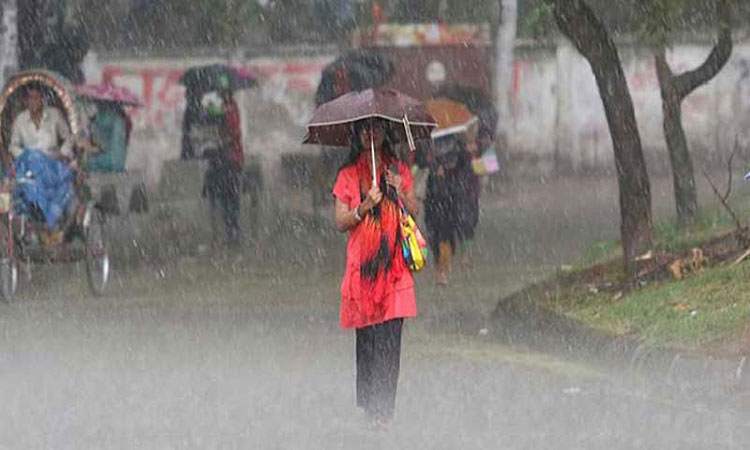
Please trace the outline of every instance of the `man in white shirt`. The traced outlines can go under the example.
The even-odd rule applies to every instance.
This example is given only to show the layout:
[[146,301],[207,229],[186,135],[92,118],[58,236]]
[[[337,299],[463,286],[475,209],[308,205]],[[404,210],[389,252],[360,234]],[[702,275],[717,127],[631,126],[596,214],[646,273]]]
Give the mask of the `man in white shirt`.
[[13,122],[10,146],[10,153],[16,158],[26,149],[32,149],[39,150],[56,159],[69,160],[73,158],[73,137],[69,127],[61,112],[56,107],[44,106],[42,92],[39,87],[32,85],[27,87],[26,98],[27,109],[20,114]]

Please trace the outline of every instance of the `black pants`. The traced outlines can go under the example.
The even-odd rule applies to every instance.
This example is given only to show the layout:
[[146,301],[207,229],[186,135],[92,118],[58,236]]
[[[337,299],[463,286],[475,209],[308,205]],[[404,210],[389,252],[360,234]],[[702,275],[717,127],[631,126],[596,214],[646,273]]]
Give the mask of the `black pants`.
[[357,406],[362,407],[370,417],[390,419],[393,415],[400,367],[401,338],[403,319],[394,319],[384,323],[363,328],[356,330],[356,364],[357,368],[356,385]]
[[209,199],[213,211],[219,210],[225,225],[226,235],[227,241],[232,242],[236,241],[239,237],[240,227],[239,229],[241,168],[238,164],[225,160],[213,160],[210,164],[205,176],[204,187],[204,193]]

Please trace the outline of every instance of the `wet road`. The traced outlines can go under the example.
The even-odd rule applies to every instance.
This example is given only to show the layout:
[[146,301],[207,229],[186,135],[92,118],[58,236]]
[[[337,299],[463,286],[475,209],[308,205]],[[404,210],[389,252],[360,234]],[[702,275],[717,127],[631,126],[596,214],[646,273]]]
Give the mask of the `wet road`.
[[578,196],[579,207],[561,208],[550,192],[565,196],[564,186],[549,190],[517,191],[504,198],[486,199],[484,221],[471,268],[455,270],[450,290],[442,291],[432,285],[430,272],[419,275],[418,296],[422,316],[406,325],[396,421],[388,432],[369,431],[354,404],[353,334],[337,329],[340,237],[325,238],[330,247],[317,266],[268,261],[268,252],[247,250],[240,260],[237,254],[217,259],[186,259],[175,264],[118,271],[109,295],[101,299],[89,298],[77,267],[65,267],[41,277],[34,288],[26,287],[15,304],[0,306],[0,448],[25,449],[239,448],[288,449],[385,448],[474,449],[740,449],[750,442],[746,396],[707,395],[699,390],[665,388],[656,375],[644,378],[500,345],[479,334],[461,337],[450,333],[455,321],[481,317],[499,296],[581,254],[582,243],[592,238],[611,238],[616,232],[616,205],[605,189],[586,189],[590,197]]

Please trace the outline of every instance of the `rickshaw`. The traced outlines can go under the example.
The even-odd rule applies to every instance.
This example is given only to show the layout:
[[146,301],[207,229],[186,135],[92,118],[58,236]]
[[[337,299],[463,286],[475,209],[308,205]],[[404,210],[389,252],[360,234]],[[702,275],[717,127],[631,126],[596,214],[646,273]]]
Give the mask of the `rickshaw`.
[[[107,215],[93,199],[86,183],[86,162],[87,154],[77,143],[86,130],[85,117],[76,98],[74,88],[64,77],[52,72],[40,70],[19,72],[9,79],[0,95],[0,154],[3,164],[3,179],[0,188],[0,297],[8,303],[13,299],[19,283],[19,264],[30,282],[32,265],[41,263],[84,262],[87,281],[91,292],[98,297],[104,293],[110,274],[110,261],[107,247],[106,232]],[[9,152],[13,120],[25,107],[23,90],[30,83],[41,88],[46,106],[56,107],[62,113],[70,128],[74,141],[74,153],[79,167],[75,175],[74,187],[75,205],[60,221],[55,227],[51,228],[35,208],[23,208],[17,193],[23,186],[41,182],[35,176],[43,177],[28,170],[19,174],[18,161],[14,162]]]
[[97,195],[99,205],[109,214],[118,215],[121,211],[118,190],[130,191],[129,212],[140,213],[148,210],[145,185],[142,175],[127,170],[126,163],[133,124],[129,116],[129,109],[143,106],[138,97],[126,88],[105,82],[98,84],[76,85],[76,100],[82,107],[88,118],[89,128],[88,138],[81,142],[88,154],[88,182]]

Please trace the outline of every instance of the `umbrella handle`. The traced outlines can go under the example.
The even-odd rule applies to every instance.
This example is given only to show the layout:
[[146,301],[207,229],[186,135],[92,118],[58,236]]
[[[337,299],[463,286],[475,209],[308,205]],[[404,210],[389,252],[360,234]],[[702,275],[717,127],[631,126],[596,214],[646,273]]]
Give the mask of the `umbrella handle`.
[[376,162],[375,155],[374,142],[372,124],[371,125],[371,130],[370,134],[371,140],[371,153],[372,165],[372,184],[373,186],[377,185],[377,181]]
[[407,141],[409,148],[412,152],[416,151],[416,145],[410,128],[410,124],[408,118],[409,117],[405,114],[402,119],[404,126],[407,139]]

